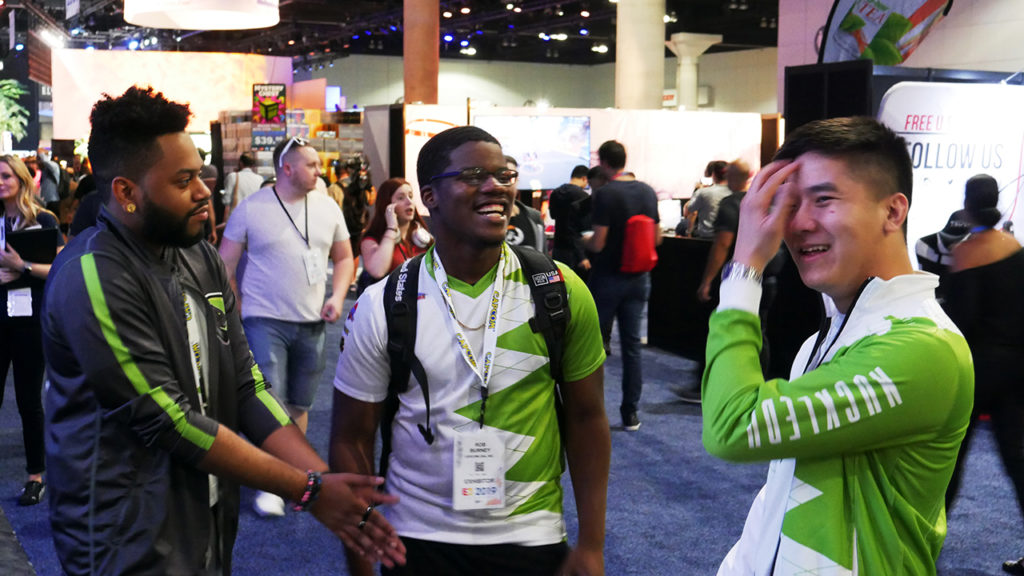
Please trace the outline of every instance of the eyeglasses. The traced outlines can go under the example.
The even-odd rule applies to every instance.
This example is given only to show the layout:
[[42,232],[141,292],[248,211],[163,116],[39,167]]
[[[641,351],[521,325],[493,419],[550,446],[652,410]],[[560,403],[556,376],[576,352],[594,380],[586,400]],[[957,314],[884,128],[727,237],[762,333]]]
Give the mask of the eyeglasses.
[[299,137],[291,137],[288,141],[282,150],[278,158],[278,166],[279,168],[283,167],[284,158],[285,156],[293,145],[296,145],[300,147],[307,146],[309,141]]
[[480,186],[489,178],[493,177],[498,185],[507,186],[516,182],[519,172],[505,168],[492,172],[486,170],[480,167],[472,167],[459,170],[442,173],[430,178],[431,183],[439,179],[453,177],[462,182],[470,186]]

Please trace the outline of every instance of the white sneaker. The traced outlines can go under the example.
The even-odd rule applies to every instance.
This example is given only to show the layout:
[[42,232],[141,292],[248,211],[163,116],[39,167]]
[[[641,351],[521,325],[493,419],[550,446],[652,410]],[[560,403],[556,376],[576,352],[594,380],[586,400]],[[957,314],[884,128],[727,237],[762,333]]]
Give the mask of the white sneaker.
[[285,515],[285,503],[283,499],[274,494],[260,491],[254,501],[254,510],[259,516],[266,517],[279,517]]

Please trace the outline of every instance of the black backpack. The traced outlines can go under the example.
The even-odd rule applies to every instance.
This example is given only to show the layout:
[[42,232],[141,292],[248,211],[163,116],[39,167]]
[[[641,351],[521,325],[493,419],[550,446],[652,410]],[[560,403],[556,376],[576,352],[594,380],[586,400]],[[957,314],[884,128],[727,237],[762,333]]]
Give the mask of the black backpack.
[[[416,335],[419,268],[424,255],[420,254],[404,262],[402,266],[389,274],[384,291],[384,303],[388,334],[387,348],[390,360],[391,374],[381,422],[382,449],[379,470],[381,476],[386,475],[391,446],[391,425],[399,406],[399,394],[408,391],[410,373],[415,375],[424,398],[427,414],[426,423],[416,425],[427,444],[433,444],[434,437],[430,422],[430,400],[426,374],[414,351]],[[535,313],[529,324],[534,333],[542,333],[547,345],[551,372],[556,384],[562,382],[562,359],[564,335],[571,317],[565,283],[557,266],[551,258],[531,248],[519,246],[508,246],[518,257],[530,287]],[[559,413],[562,405],[556,393]]]

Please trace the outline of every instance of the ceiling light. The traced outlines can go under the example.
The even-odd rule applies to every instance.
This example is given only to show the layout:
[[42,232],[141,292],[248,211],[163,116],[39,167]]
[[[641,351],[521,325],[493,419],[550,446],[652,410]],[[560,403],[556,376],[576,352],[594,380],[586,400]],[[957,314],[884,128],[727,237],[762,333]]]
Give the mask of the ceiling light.
[[136,39],[131,39],[128,43],[128,49],[133,51],[138,49],[139,47],[139,41]]
[[173,29],[204,30],[235,30],[265,28],[277,25],[280,21],[278,0],[191,0],[185,3],[178,0],[124,0],[124,19],[127,23],[142,27]]
[[471,8],[467,5],[468,6],[464,6],[460,9],[460,13],[464,15],[467,15],[471,13]]
[[546,42],[551,40],[550,36],[543,32],[542,32],[538,34],[538,37],[542,40]]
[[589,18],[591,14],[590,13],[588,10],[583,10],[580,12],[580,16],[584,18]]
[[671,11],[671,12],[665,15],[663,19],[665,23],[675,23],[679,20],[675,11]]
[[506,10],[512,11],[515,7],[515,4],[510,2],[506,4]]
[[25,47],[23,43],[19,42],[17,43],[16,43],[14,47],[16,51],[23,51]]
[[517,5],[513,10],[513,12],[517,13],[521,13],[522,11],[522,7]]
[[586,28],[580,28],[579,30],[579,34],[583,36],[585,36],[589,35],[589,30]]
[[448,43],[453,42],[454,38],[452,34],[445,34],[442,38],[444,42]]
[[777,21],[775,17],[772,17],[769,22],[769,28],[773,29],[777,28]]
[[768,26],[768,22],[767,17],[762,16],[760,20],[760,25],[759,23],[760,28],[767,28]]
[[453,13],[449,10],[446,10],[442,12],[442,16],[445,18],[451,18],[453,17]]
[[463,47],[468,47],[469,45],[469,40],[467,40],[463,39],[465,40],[460,41],[460,46]]
[[558,33],[556,34],[550,36],[553,40],[564,41],[568,39],[568,35],[564,33]]
[[594,44],[591,49],[593,52],[603,54],[609,51],[608,45],[601,43],[597,44]]

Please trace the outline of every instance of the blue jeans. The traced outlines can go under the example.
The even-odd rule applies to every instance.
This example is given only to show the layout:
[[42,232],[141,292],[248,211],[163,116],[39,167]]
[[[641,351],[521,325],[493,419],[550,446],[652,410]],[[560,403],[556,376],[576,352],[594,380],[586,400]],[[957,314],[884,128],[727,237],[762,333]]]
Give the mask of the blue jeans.
[[622,381],[622,400],[620,411],[623,418],[637,411],[642,389],[641,342],[641,327],[642,317],[650,292],[650,276],[648,272],[636,275],[608,274],[592,275],[590,279],[590,289],[595,301],[603,338],[607,350],[613,324],[617,318],[619,331],[623,370]]
[[243,318],[243,327],[251,350],[258,366],[271,386],[271,390],[280,401],[290,408],[305,412],[311,408],[316,394],[319,379],[325,367],[324,347],[326,340],[325,324],[321,322],[304,323],[257,317]]

